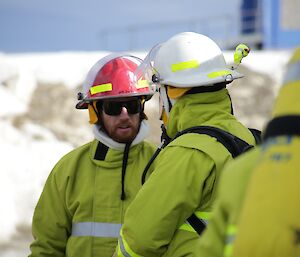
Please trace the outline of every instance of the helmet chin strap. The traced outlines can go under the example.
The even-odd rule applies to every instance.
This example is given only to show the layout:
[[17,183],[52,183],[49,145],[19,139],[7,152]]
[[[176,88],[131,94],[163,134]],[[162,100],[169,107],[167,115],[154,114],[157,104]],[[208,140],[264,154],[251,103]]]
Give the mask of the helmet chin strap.
[[167,88],[167,86],[163,85],[162,84],[159,90],[160,95],[162,103],[162,108],[164,112],[165,116],[166,114],[167,119],[169,118],[170,112],[172,108],[176,101],[175,99],[171,99],[168,95]]

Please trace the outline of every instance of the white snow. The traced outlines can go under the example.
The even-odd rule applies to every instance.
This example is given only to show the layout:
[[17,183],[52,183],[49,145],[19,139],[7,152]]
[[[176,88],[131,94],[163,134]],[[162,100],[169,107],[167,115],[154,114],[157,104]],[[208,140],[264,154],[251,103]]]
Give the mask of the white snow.
[[249,57],[250,58],[244,58],[241,63],[254,71],[255,71],[267,74],[271,77],[277,82],[277,86],[279,86],[283,73],[285,69],[284,68],[291,54],[291,50],[279,50],[275,51],[267,50],[265,51],[256,51],[250,52]]

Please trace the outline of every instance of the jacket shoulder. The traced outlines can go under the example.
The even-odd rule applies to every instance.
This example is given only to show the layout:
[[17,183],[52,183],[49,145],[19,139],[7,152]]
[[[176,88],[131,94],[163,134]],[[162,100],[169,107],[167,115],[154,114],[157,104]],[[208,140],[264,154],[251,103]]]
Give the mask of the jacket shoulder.
[[217,141],[217,139],[211,136],[205,134],[191,133],[187,133],[177,138],[168,145],[168,146],[172,147],[173,146],[189,148],[196,149],[205,153],[209,155],[214,155],[214,153],[217,153],[226,155],[230,155],[230,154],[227,150],[222,144]]
[[64,167],[70,164],[70,163],[74,163],[75,160],[79,160],[83,156],[87,154],[89,154],[90,149],[93,143],[93,141],[91,141],[74,149],[67,153],[57,162],[52,171],[52,173],[55,173],[63,167]]
[[74,157],[80,155],[85,152],[89,150],[94,141],[90,141],[92,142],[89,142],[85,144],[75,148],[69,152],[64,155],[59,161],[59,162],[63,161],[62,162]]
[[142,143],[142,147],[146,148],[150,150],[154,151],[156,150],[158,146],[151,142],[147,140],[144,140]]
[[245,179],[244,177],[249,175],[250,172],[246,172],[252,170],[254,170],[253,169],[258,161],[261,153],[261,146],[260,148],[259,146],[252,149],[238,157],[233,161],[228,163],[225,167],[223,173],[222,178],[225,184],[227,180],[230,184],[231,182],[229,181],[240,181]]

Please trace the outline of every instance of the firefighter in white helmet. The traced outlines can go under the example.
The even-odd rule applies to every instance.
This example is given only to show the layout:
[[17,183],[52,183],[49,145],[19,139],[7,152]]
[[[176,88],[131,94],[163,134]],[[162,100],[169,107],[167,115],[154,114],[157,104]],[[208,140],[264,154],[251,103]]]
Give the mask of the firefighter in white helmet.
[[[161,102],[161,118],[165,126],[164,140],[176,138],[169,143],[158,155],[155,169],[127,211],[121,233],[116,255],[121,256],[145,256],[149,257],[166,256],[187,256],[191,251],[197,239],[204,228],[215,198],[215,188],[224,164],[233,158],[233,154],[215,137],[205,134],[200,134],[196,131],[177,136],[181,132],[197,126],[215,132],[219,132],[237,138],[246,145],[255,145],[255,139],[250,130],[239,122],[233,114],[231,100],[225,85],[243,76],[235,70],[227,67],[222,52],[216,43],[206,36],[190,32],[186,32],[175,35],[165,42],[158,45],[153,48],[137,71],[138,75],[142,75],[150,79],[158,86]],[[196,222],[191,226],[190,217]],[[200,221],[202,228],[196,228]]]
[[83,86],[84,92],[79,95],[78,109],[89,109],[90,123],[93,124],[94,140],[66,154],[56,165],[49,176],[35,210],[33,219],[32,230],[34,240],[32,244],[30,257],[58,256],[79,257],[97,256],[108,257],[112,255],[117,244],[117,240],[126,209],[135,196],[141,186],[140,178],[144,167],[154,152],[156,147],[144,140],[149,131],[144,112],[144,104],[153,94],[145,80],[136,80],[134,73],[141,61],[136,57],[123,54],[110,54],[97,62],[90,70]]

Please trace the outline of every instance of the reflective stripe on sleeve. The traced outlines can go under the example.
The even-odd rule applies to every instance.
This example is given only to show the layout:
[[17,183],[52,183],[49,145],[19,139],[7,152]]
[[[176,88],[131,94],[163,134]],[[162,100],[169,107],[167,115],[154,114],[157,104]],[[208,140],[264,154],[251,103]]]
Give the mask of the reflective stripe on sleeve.
[[237,230],[237,226],[233,224],[231,224],[227,227],[226,234],[226,244],[224,248],[224,254],[223,252],[224,257],[228,257],[232,256],[233,250],[233,242],[234,242]]
[[125,249],[123,242],[121,238],[119,238],[119,241],[117,249],[117,256],[120,257],[130,257],[132,256],[128,254]]
[[133,252],[125,240],[123,234],[122,229],[120,233],[121,236],[119,238],[118,245],[117,249],[118,257],[144,257]]
[[210,218],[211,212],[195,212],[195,214],[196,216],[207,224]]
[[[195,212],[195,214],[206,226],[210,217],[210,212],[202,212],[198,211],[200,212]],[[189,221],[187,221],[178,228],[181,230],[185,230],[191,232],[197,233],[193,227],[187,222]]]
[[82,236],[103,237],[109,237],[118,238],[119,236],[120,230],[122,225],[120,224],[108,223],[88,222],[80,222],[78,223],[73,223],[72,226],[72,236],[77,237]]
[[187,221],[178,228],[181,230],[183,230],[191,232],[197,233],[191,225],[190,225]]

